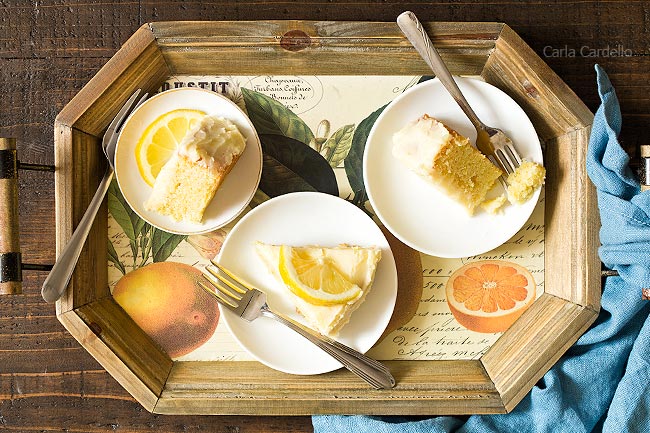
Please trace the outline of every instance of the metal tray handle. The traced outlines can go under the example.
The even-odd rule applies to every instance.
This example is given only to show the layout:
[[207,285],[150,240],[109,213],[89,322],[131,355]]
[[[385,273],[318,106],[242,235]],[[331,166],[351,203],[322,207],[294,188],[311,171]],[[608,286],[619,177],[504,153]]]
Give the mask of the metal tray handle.
[[18,209],[18,169],[23,169],[45,171],[54,171],[54,166],[34,164],[24,164],[18,162],[16,151],[16,138],[0,138],[0,295],[13,295],[22,293],[22,270],[38,270],[47,271],[51,270],[51,265],[26,264],[22,262],[19,238]]

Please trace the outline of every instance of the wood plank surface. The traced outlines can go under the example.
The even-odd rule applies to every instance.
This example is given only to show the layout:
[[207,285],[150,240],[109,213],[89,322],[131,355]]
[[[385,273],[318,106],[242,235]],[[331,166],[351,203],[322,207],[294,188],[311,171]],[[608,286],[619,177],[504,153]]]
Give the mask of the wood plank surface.
[[[596,61],[606,69],[622,103],[623,120],[622,144],[635,156],[639,145],[648,143],[646,131],[650,125],[650,52],[650,27],[647,23],[650,7],[646,1],[610,2],[585,1],[545,2],[494,0],[488,3],[473,0],[455,1],[313,1],[243,0],[238,2],[149,0],[80,2],[72,0],[7,0],[0,2],[0,136],[17,138],[19,158],[25,162],[51,164],[54,160],[53,137],[55,116],[141,25],[151,21],[178,20],[260,20],[283,19],[304,20],[391,21],[406,8],[415,11],[422,21],[486,21],[507,23],[594,112],[598,105],[593,66]],[[23,284],[24,294],[14,297],[0,296],[0,430],[23,432],[43,432],[156,431],[161,433],[191,431],[232,432],[311,432],[310,417],[166,416],[149,414],[77,343],[56,319],[54,308],[39,297],[44,274],[26,271]],[[21,171],[19,175],[19,205],[21,248],[25,262],[52,263],[55,256],[54,174]],[[608,50],[603,52],[592,55],[590,50]]]
[[[351,22],[275,21],[259,25],[254,22],[228,22],[208,23],[191,21],[179,23],[153,23],[152,28],[158,44],[173,74],[213,74],[215,70],[224,75],[233,74],[254,75],[262,70],[269,74],[282,75],[289,71],[297,75],[314,75],[366,74],[371,75],[394,74],[396,64],[414,74],[430,75],[430,69],[404,37],[396,25],[387,26],[384,22],[367,22],[363,29]],[[434,26],[426,27],[451,72],[456,74],[477,75],[481,72],[488,56],[493,51],[495,42],[503,27],[501,23],[478,23],[469,28],[453,23],[441,22]],[[267,47],[278,45],[278,36],[299,32],[305,36],[298,52],[287,49],[272,50]],[[250,58],[250,47],[259,47],[260,53],[254,59]],[[346,55],[353,55],[354,63],[344,60]],[[385,58],[388,51],[394,61],[387,62]],[[314,62],[305,61],[305,56],[313,56]],[[243,32],[241,28],[251,28],[249,32]]]
[[[591,309],[568,302],[563,299],[544,293],[521,317],[488,351],[481,359],[481,362],[499,390],[504,404],[509,412],[527,394],[522,390],[531,388],[539,379],[541,372],[547,371],[559,358],[582,334],[595,319],[598,314]],[[535,333],[541,328],[548,336],[552,336],[552,341],[535,338]]]
[[[375,390],[345,369],[330,373],[325,376],[314,376],[297,382],[294,377],[251,362],[175,362],[155,411],[159,413],[215,413],[220,414],[241,413],[242,406],[251,414],[269,414],[286,413],[286,408],[290,406],[295,414],[362,413],[371,415],[410,414],[464,414],[469,404],[476,408],[476,413],[503,413],[505,409],[500,396],[479,360],[457,361],[384,361],[394,375],[397,383],[396,387],[390,390]],[[261,376],[266,386],[259,386]],[[383,399],[386,403],[378,404],[376,399]]]
[[[596,310],[600,304],[601,288],[601,276],[597,249],[600,244],[598,235],[599,221],[597,199],[593,193],[594,186],[588,179],[585,167],[585,152],[580,152],[581,146],[587,146],[590,127],[573,131],[545,142],[545,160],[554,162],[547,165],[547,181],[559,187],[546,189],[546,203],[545,250],[566,251],[562,258],[545,256],[545,264],[547,269],[552,267],[555,271],[545,274],[545,292]],[[593,224],[586,225],[570,224],[576,220],[593,220]],[[580,247],[570,250],[563,247],[569,243]],[[560,199],[567,196],[574,197],[570,201]]]

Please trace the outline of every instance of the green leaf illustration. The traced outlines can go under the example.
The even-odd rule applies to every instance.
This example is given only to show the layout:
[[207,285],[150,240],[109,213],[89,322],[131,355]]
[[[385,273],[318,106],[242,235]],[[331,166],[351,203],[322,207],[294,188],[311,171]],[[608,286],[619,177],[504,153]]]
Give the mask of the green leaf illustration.
[[110,185],[108,191],[108,207],[109,211],[115,220],[120,226],[131,242],[135,242],[141,228],[138,222],[138,220],[142,221],[127,204],[117,184],[116,180],[113,180]]
[[182,241],[186,238],[186,236],[169,233],[158,229],[153,229],[152,239],[151,240],[152,244],[153,262],[161,262],[166,260],[172,253],[180,243]]
[[314,137],[313,133],[303,120],[294,113],[279,102],[261,93],[242,88],[246,108],[249,117],[260,135],[265,134],[283,135],[301,142],[308,145]]
[[[120,226],[128,238],[133,260],[133,269],[145,265],[151,254],[154,262],[163,261],[167,259],[178,245],[186,236],[171,234],[154,228],[138,216],[128,205],[115,180],[109,187],[108,193],[109,197],[108,204],[110,213]],[[109,239],[108,256],[124,274],[124,265],[120,263],[114,248]],[[138,259],[141,252],[141,260]]]
[[386,106],[385,104],[359,123],[353,134],[351,147],[347,156],[344,161],[344,165],[347,177],[354,194],[354,203],[362,207],[367,200],[367,196],[363,179],[363,156],[367,139],[371,129],[380,114],[382,113]]
[[148,225],[145,221],[138,216],[135,212],[131,211],[131,216],[134,229],[134,233],[138,236],[146,232],[146,229]]
[[127,203],[120,190],[116,180],[112,180],[108,190],[108,205],[109,211],[113,217],[118,223],[129,239],[129,242],[135,267],[135,261],[138,255],[139,249],[138,238],[141,234],[143,230],[148,224],[137,215],[130,207]]
[[330,137],[326,141],[323,145],[321,152],[325,157],[331,167],[337,167],[347,156],[351,148],[353,135],[355,128],[354,123],[349,125],[346,125],[340,128]]
[[263,161],[264,172],[269,176],[263,175],[259,186],[262,191],[272,197],[294,192],[303,191],[317,191],[315,188],[299,175],[276,159],[264,154]]
[[127,272],[126,271],[123,265],[120,261],[117,253],[115,249],[113,244],[109,238],[108,240],[107,250],[108,254],[108,258],[118,269],[123,275]]
[[269,196],[273,197],[291,192],[302,191],[319,191],[338,196],[338,186],[334,172],[332,168],[322,155],[303,143],[294,139],[280,135],[260,135],[263,152],[263,168],[260,189]]

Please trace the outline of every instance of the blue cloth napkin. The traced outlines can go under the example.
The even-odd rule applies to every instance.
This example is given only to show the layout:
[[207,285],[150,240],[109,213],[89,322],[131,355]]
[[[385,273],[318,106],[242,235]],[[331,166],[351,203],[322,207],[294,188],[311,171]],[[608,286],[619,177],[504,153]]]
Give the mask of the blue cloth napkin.
[[618,271],[620,276],[608,277],[604,286],[599,317],[591,327],[544,376],[511,413],[502,415],[477,415],[466,418],[444,416],[421,420],[403,417],[337,416],[313,416],[314,433],[356,432],[360,433],[506,432],[650,432],[650,302],[641,299],[641,287],[650,287],[650,191],[639,193],[639,186],[628,165],[629,157],[616,140],[621,128],[621,113],[615,92],[605,72],[596,64],[598,88],[602,103],[595,116],[588,150],[587,171],[598,191],[598,203],[602,220],[600,258],[607,267]]

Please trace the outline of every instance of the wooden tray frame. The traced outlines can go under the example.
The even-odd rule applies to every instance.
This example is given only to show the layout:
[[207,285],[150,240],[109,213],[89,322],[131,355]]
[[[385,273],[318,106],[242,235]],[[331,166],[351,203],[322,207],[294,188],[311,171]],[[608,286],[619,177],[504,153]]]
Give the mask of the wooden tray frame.
[[[122,386],[150,412],[170,414],[213,414],[296,415],[328,413],[401,414],[405,415],[499,413],[509,412],[596,318],[600,307],[601,279],[597,253],[599,221],[594,189],[585,173],[585,154],[593,115],[561,79],[504,23],[450,23],[438,22],[425,25],[453,74],[478,75],[511,95],[531,118],[545,147],[545,164],[547,168],[545,255],[545,292],[480,360],[446,361],[387,361],[398,383],[393,390],[374,391],[346,370],[299,378],[270,369],[256,362],[174,362],[140,330],[112,298],[108,288],[106,259],[107,211],[104,203],[65,296],[55,305],[61,323]],[[236,75],[284,74],[303,75],[431,75],[429,69],[393,23],[361,22],[272,21],[268,22],[162,22],[143,25],[57,116],[55,127],[57,251],[67,242],[93,195],[106,166],[100,146],[102,133],[127,97],[137,88],[154,91],[173,74]]]

